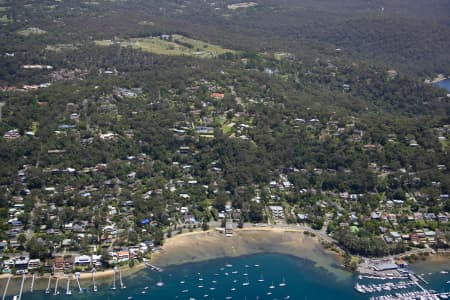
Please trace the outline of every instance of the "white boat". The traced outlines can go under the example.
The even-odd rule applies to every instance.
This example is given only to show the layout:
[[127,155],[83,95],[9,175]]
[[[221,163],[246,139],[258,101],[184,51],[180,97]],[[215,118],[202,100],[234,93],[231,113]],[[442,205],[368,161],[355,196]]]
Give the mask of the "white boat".
[[363,290],[363,287],[357,283],[354,288],[355,288],[356,291],[360,293],[364,293],[366,292],[364,288]]
[[258,282],[264,282],[264,279],[262,273],[260,277],[258,280]]
[[231,268],[232,266],[232,264],[227,264],[225,265],[227,268]]
[[274,289],[275,287],[275,285],[273,283],[272,281],[272,283],[269,287],[270,289]]
[[281,287],[285,287],[287,285],[284,276],[282,280],[282,282],[278,285]]
[[244,286],[248,286],[250,284],[248,278],[249,277],[246,277],[246,281],[243,283],[241,284]]
[[188,293],[190,291],[187,289],[183,290],[182,289],[182,293]]
[[161,278],[156,284],[156,286],[160,287],[164,286],[164,284],[161,280]]
[[444,270],[440,271],[440,274],[448,274],[448,271]]

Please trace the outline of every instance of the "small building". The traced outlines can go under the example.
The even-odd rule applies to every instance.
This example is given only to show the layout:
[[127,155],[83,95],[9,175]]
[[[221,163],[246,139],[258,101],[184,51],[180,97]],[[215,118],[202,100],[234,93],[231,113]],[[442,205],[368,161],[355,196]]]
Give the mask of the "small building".
[[225,227],[225,235],[228,236],[232,236],[233,232],[233,226],[232,222],[226,222]]
[[75,257],[74,264],[77,266],[89,266],[91,263],[91,257],[86,255],[83,255]]
[[278,219],[284,219],[284,211],[283,207],[279,206],[269,206],[269,208],[271,212],[273,218]]
[[37,269],[39,268],[41,263],[40,260],[41,259],[30,259],[28,263],[28,269],[30,270]]
[[387,271],[394,270],[398,269],[398,267],[395,263],[391,262],[387,262],[385,263],[381,263],[374,266],[374,269],[377,271]]

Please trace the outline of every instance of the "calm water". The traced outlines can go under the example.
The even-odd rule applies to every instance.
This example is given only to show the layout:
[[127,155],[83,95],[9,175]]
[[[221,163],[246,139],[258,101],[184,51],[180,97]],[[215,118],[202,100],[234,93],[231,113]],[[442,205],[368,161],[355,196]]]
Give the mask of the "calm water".
[[[149,299],[273,299],[324,299],[369,299],[369,295],[359,294],[352,289],[358,278],[349,274],[338,277],[324,269],[318,268],[310,261],[280,254],[260,254],[235,258],[226,258],[166,268],[162,273],[145,270],[123,279],[127,289],[121,289],[117,279],[117,291],[110,290],[112,283],[101,285],[97,293],[93,293],[91,287],[85,286],[88,291],[80,295],[75,287],[76,283],[72,282],[73,299],[92,299],[113,300],[133,298],[138,300]],[[55,299],[69,299],[65,294],[66,281],[61,279],[59,287],[60,296],[47,295],[42,291],[36,291],[32,293],[25,293],[21,299],[26,300]],[[438,291],[450,289],[450,284],[445,283],[450,279],[448,275],[436,273],[432,275],[424,274],[432,282],[430,287]],[[158,286],[158,282],[163,283],[162,286]],[[279,286],[284,282],[286,286]]]
[[[99,286],[99,291],[95,294],[89,290],[85,293],[79,294],[76,290],[75,282],[72,282],[73,299],[99,299],[106,300],[127,299],[131,296],[136,299],[287,299],[369,299],[354,292],[353,287],[356,278],[350,275],[339,278],[325,270],[315,267],[313,262],[285,255],[271,254],[260,254],[235,258],[227,258],[166,268],[162,273],[145,270],[123,279],[127,289],[120,290],[118,281],[116,291],[110,290],[111,284]],[[57,299],[68,299],[65,294],[66,280],[60,280],[60,296],[47,295],[42,291],[24,294],[22,300]],[[163,282],[164,286],[157,286],[157,282]],[[279,286],[285,281],[286,286]]]
[[436,86],[438,86],[442,88],[444,88],[450,91],[450,79],[447,79],[436,83]]

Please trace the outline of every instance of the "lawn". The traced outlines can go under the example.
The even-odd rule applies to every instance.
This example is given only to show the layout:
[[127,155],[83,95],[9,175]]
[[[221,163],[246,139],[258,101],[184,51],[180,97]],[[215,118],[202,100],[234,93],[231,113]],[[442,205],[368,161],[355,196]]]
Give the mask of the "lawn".
[[[212,58],[225,53],[234,53],[235,51],[223,48],[222,47],[198,40],[193,39],[180,35],[176,35],[176,34],[167,39],[164,39],[159,37],[139,38],[133,38],[116,42],[123,47],[131,47],[140,50],[157,54],[178,56],[182,55],[189,56],[193,56],[205,58]],[[96,41],[96,44],[102,46],[109,46],[115,43],[110,40],[102,40],[100,41]]]
[[46,34],[47,33],[46,31],[36,27],[32,27],[25,29],[17,32],[18,34],[23,36],[38,35]]

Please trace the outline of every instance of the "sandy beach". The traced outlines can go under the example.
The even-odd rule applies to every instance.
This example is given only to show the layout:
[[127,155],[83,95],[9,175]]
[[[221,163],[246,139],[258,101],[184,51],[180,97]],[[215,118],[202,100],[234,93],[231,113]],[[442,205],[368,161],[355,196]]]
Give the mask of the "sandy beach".
[[[349,274],[335,267],[340,264],[339,256],[328,253],[321,244],[318,238],[306,235],[302,229],[288,228],[258,227],[250,227],[235,230],[232,237],[227,237],[222,233],[215,230],[190,232],[173,236],[165,241],[162,252],[152,254],[151,263],[160,267],[164,267],[208,260],[225,257],[234,257],[262,253],[278,253],[290,255],[314,261],[317,267],[321,267],[340,276]],[[109,270],[95,272],[95,280],[97,284],[110,283],[114,270]],[[123,277],[129,276],[145,268],[144,262],[136,265],[132,268],[124,267],[120,269]],[[43,290],[47,288],[49,274],[40,277],[36,276],[34,290]],[[8,291],[8,295],[17,294],[21,281],[21,276],[13,276]],[[92,273],[81,273],[80,279],[83,287],[91,286]],[[27,292],[30,288],[31,282],[31,275],[27,275],[24,288]],[[0,278],[0,289],[4,288],[8,275],[3,274]],[[62,275],[60,279],[60,287],[66,284],[68,276]],[[68,275],[72,278],[74,288],[76,283],[74,276]],[[54,287],[55,277],[53,277],[51,286]]]
[[205,232],[197,232],[187,233],[172,237],[165,242],[164,247],[164,252],[158,253],[152,255],[152,263],[162,267],[202,261],[224,257],[233,257],[261,253],[277,253],[286,254],[314,261],[318,267],[323,267],[333,272],[339,271],[334,267],[340,263],[337,255],[332,255],[327,252],[321,244],[318,238],[305,235],[303,230],[293,228],[249,227],[251,228],[235,229],[232,237],[226,237],[222,234],[214,230],[210,230]]

